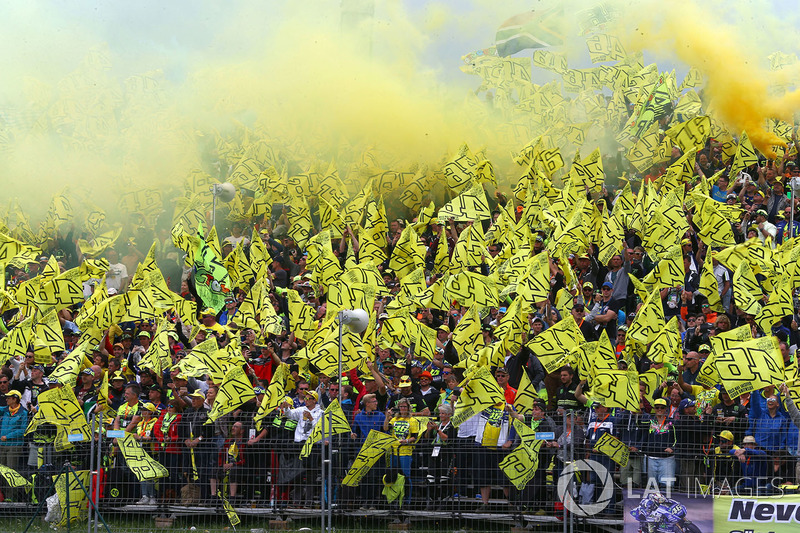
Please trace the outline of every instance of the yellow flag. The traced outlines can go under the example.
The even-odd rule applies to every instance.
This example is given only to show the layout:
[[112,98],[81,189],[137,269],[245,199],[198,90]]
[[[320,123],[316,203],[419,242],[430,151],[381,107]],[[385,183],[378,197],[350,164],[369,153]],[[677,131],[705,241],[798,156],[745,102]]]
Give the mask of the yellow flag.
[[442,170],[446,178],[448,187],[458,193],[470,186],[477,178],[477,161],[465,142],[459,149],[459,150],[449,162],[445,164]]
[[768,302],[762,306],[760,311],[754,319],[763,332],[768,335],[771,334],[771,328],[779,321],[787,316],[791,316],[794,312],[792,296],[787,283],[782,283],[775,291],[770,294]]
[[300,454],[300,458],[304,458],[308,457],[314,444],[327,437],[328,433],[332,434],[350,433],[351,429],[349,424],[339,403],[338,399],[334,399],[325,410],[322,416],[314,427],[311,434],[302,447]]
[[709,256],[703,264],[699,287],[702,293],[707,297],[710,308],[717,312],[724,312],[722,305],[722,301],[719,292],[718,283],[716,277],[713,272],[713,256]]
[[680,147],[682,152],[687,152],[692,149],[701,150],[705,145],[707,140],[711,133],[711,119],[707,116],[701,116],[675,125],[666,131],[666,135],[672,139],[676,146]]
[[287,295],[290,329],[297,337],[303,340],[308,341],[312,338],[317,328],[317,323],[315,320],[315,313],[314,308],[304,303],[300,298],[296,290],[288,290]]
[[449,298],[454,299],[464,306],[496,307],[498,302],[498,291],[494,280],[490,277],[484,276],[480,274],[468,271],[463,271],[454,276],[450,276],[447,282],[446,289]]
[[464,360],[469,355],[484,347],[483,337],[481,331],[481,325],[477,307],[472,306],[458,323],[453,332],[452,341],[460,360]]
[[611,61],[619,61],[626,58],[628,55],[616,35],[597,33],[586,38],[587,45],[589,50],[590,58],[592,63]]
[[53,308],[39,320],[35,327],[35,333],[36,339],[42,343],[46,348],[46,352],[43,357],[37,355],[37,363],[48,365],[51,364],[50,354],[53,352],[64,351],[65,346],[62,327],[55,309]]
[[719,202],[709,199],[704,201],[700,213],[700,228],[698,235],[705,244],[710,247],[725,247],[735,245],[735,242],[730,222],[728,219],[721,214],[717,206]]
[[61,310],[84,301],[83,291],[81,279],[81,273],[78,267],[67,271],[42,284],[39,295],[35,303],[39,306],[54,306],[57,310]]
[[745,341],[752,339],[752,333],[749,325],[744,325],[729,331],[720,333],[710,338],[712,351],[697,376],[697,383],[705,386],[712,387],[720,382],[720,377],[718,372],[714,363],[717,355],[722,352]]
[[7,335],[0,340],[0,352],[6,357],[13,357],[17,356],[24,357],[27,351],[29,345],[32,341],[34,336],[33,323],[33,317],[28,317],[20,323],[15,326]]
[[755,391],[770,385],[778,385],[785,379],[783,359],[779,347],[778,339],[773,336],[767,336],[738,343],[716,354],[714,363],[721,380],[731,398],[735,398],[747,392]]
[[0,465],[0,474],[6,482],[11,487],[18,488],[29,487],[32,483],[16,471],[4,465]]
[[526,345],[539,359],[548,374],[554,372],[564,365],[568,354],[574,349],[585,341],[581,331],[575,322],[574,318],[571,314],[534,337]]
[[252,384],[242,368],[237,366],[227,372],[218,393],[211,410],[208,415],[208,419],[205,424],[211,423],[220,417],[235,410],[251,399],[255,398],[255,395]]
[[685,279],[685,272],[681,246],[679,243],[674,245],[658,263],[655,267],[643,280],[643,284],[650,290],[655,287],[670,287],[683,286]]
[[762,288],[756,279],[752,269],[748,262],[742,261],[734,272],[733,281],[734,293],[744,290],[754,298],[760,300],[764,295]]
[[424,259],[426,251],[423,245],[419,242],[418,237],[411,226],[407,226],[403,231],[394,248],[389,263],[389,267],[396,272],[397,277],[401,278],[407,275],[417,268],[424,265]]
[[87,494],[84,489],[88,490],[91,471],[87,470],[80,471],[75,471],[75,475],[68,473],[64,473],[57,476],[52,476],[55,482],[55,488],[59,503],[61,507],[61,518],[54,526],[64,527],[71,523],[85,519],[88,500]]
[[598,147],[586,158],[579,162],[575,162],[570,171],[570,177],[577,188],[581,191],[587,190],[593,193],[601,191],[604,181],[605,176],[602,164],[602,156]]
[[223,508],[230,523],[233,528],[241,523],[241,521],[238,515],[233,507],[230,503],[225,495],[218,489],[217,495],[221,500],[223,504]]
[[262,421],[284,401],[287,385],[287,379],[289,375],[289,365],[285,363],[281,363],[275,371],[257,412],[254,418],[258,429],[260,432]]
[[629,458],[629,450],[628,445],[624,443],[609,433],[604,433],[595,444],[593,450],[604,454],[622,467],[627,466]]
[[604,369],[596,371],[592,383],[592,399],[598,400],[608,408],[617,407],[635,412],[639,410],[639,381],[637,371],[628,371]]
[[522,490],[534,476],[538,468],[539,457],[539,453],[543,440],[539,440],[535,438],[535,432],[517,420],[513,420],[514,427],[522,437],[522,444],[504,458],[499,465],[501,469],[511,482],[518,490]]
[[308,241],[313,224],[312,223],[310,212],[307,201],[301,197],[292,197],[289,203],[290,211],[288,216],[290,224],[287,234],[295,241],[300,248],[305,248]]
[[139,481],[150,481],[169,476],[169,471],[145,451],[142,446],[132,433],[126,433],[123,439],[118,439],[117,443],[122,454],[125,459],[127,466]]
[[[334,376],[338,374],[339,353],[339,344],[338,340],[339,328],[334,316],[326,320],[306,347],[309,360],[323,373],[329,376]],[[342,371],[346,372],[356,367],[367,355],[361,337],[348,328],[342,328]]]
[[629,328],[627,336],[643,344],[647,344],[654,340],[656,336],[665,326],[665,320],[662,300],[659,291],[654,290],[650,294],[644,304],[639,310]]
[[517,412],[523,414],[531,411],[535,402],[539,397],[528,376],[527,372],[523,370],[514,402],[514,407]]
[[471,224],[471,225],[461,233],[456,243],[452,257],[450,259],[450,274],[457,274],[465,270],[469,267],[474,267],[483,264],[484,256],[488,256],[486,249],[485,239],[481,223]]
[[57,431],[54,443],[56,451],[62,451],[70,449],[75,446],[69,441],[69,435],[82,435],[82,442],[90,442],[91,432],[82,409],[78,403],[72,388],[68,386],[64,386],[42,392],[37,398],[38,410],[28,425],[25,434],[29,434],[37,430],[40,425],[47,423],[56,425]]
[[621,253],[623,246],[624,228],[616,216],[612,216],[603,219],[603,228],[600,248],[598,254],[598,262],[603,265],[607,265],[610,260],[613,256]]
[[758,160],[758,157],[754,148],[745,130],[743,131],[740,137],[733,163],[729,172],[729,176],[736,177],[740,171],[751,165],[756,164]]
[[86,351],[88,345],[84,343],[74,349],[63,359],[58,364],[48,377],[51,379],[57,379],[59,383],[70,387],[74,387],[77,381],[78,374],[82,367],[91,365],[86,356]]
[[440,224],[452,218],[456,221],[477,221],[491,219],[491,212],[486,197],[485,191],[482,184],[476,184],[465,191],[442,207],[439,211],[437,216]]
[[533,304],[546,300],[549,296],[550,290],[550,273],[549,258],[546,252],[541,252],[533,257],[528,265],[519,284],[519,288],[518,292],[525,297],[526,301]]
[[504,395],[488,367],[483,366],[478,368],[470,378],[466,386],[464,387],[457,403],[455,412],[452,418],[452,422],[453,426],[458,427],[465,421],[488,407],[505,401]]
[[[656,363],[669,363],[675,366],[679,365],[682,358],[681,338],[679,328],[677,317],[672,317],[670,321],[656,334],[647,352],[649,359]],[[658,295],[658,290],[653,292]]]
[[353,487],[358,486],[362,479],[375,463],[391,449],[396,440],[395,438],[391,436],[376,430],[371,429],[365,441],[342,482],[343,485]]

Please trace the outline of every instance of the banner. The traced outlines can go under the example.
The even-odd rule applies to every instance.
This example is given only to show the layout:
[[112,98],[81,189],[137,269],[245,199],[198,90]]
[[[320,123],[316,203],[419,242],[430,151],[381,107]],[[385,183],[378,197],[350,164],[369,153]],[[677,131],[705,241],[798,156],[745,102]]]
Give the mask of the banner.
[[383,456],[390,450],[397,439],[391,436],[375,430],[370,430],[366,439],[353,463],[342,482],[343,485],[354,487],[358,485],[366,474],[382,455]]
[[126,433],[124,439],[117,439],[117,443],[122,454],[125,459],[127,466],[139,481],[144,481],[167,477],[169,476],[169,470],[155,460],[142,448],[141,444],[137,441],[132,433]]

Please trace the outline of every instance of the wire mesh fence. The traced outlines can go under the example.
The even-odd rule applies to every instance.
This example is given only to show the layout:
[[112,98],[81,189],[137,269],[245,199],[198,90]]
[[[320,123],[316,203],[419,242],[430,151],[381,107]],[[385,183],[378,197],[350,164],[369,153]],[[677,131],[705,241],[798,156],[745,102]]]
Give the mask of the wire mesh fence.
[[142,464],[121,454],[122,437],[111,421],[92,418],[93,438],[59,451],[53,442],[29,442],[23,447],[24,457],[14,466],[31,484],[15,488],[4,480],[0,508],[5,531],[42,531],[53,528],[95,531],[147,531],[185,529],[205,531],[281,529],[342,530],[401,528],[491,531],[527,526],[543,530],[564,531],[565,510],[558,484],[568,466],[583,458],[594,458],[609,468],[608,479],[598,479],[591,469],[567,474],[575,504],[597,502],[594,492],[603,499],[603,509],[582,517],[566,512],[568,527],[593,525],[620,529],[622,515],[620,478],[614,463],[584,449],[583,441],[572,447],[572,428],[583,425],[583,416],[557,417],[556,431],[535,434],[543,445],[535,471],[519,473],[528,480],[518,489],[501,465],[522,445],[519,435],[505,435],[507,445],[486,447],[476,442],[475,435],[461,435],[446,428],[449,438],[439,439],[440,422],[421,432],[413,444],[393,446],[381,451],[369,469],[362,464],[366,437],[352,434],[326,436],[301,459],[303,443],[294,441],[294,428],[286,425],[286,418],[276,413],[260,431],[241,422],[247,417],[228,416],[214,425],[228,430],[196,443],[177,432],[170,438],[162,423],[158,431],[138,441],[151,460],[166,467],[166,476],[150,479],[142,475]]
[[[322,531],[377,530],[389,529],[503,531],[521,527],[541,531],[648,531],[668,523],[676,531],[696,532],[708,517],[693,511],[715,500],[741,502],[730,511],[746,518],[760,497],[792,502],[798,491],[797,427],[790,421],[794,403],[761,392],[734,401],[722,391],[718,403],[699,405],[695,400],[658,398],[638,412],[607,408],[597,402],[585,409],[548,411],[537,407],[527,415],[501,416],[493,426],[490,408],[453,427],[449,409],[440,409],[440,419],[411,417],[412,438],[396,439],[392,425],[404,422],[398,417],[387,423],[389,433],[374,431],[365,434],[328,430],[313,446],[295,437],[300,434],[285,410],[276,410],[258,428],[244,409],[197,429],[191,426],[192,412],[160,412],[149,431],[130,433],[102,413],[90,417],[91,439],[70,435],[68,447],[38,430],[18,450],[5,450],[0,509],[4,531],[84,530],[91,531],[208,531],[285,529]],[[536,452],[532,467],[517,456],[532,449]],[[132,440],[139,455],[124,451]],[[486,446],[493,427],[498,433]]]

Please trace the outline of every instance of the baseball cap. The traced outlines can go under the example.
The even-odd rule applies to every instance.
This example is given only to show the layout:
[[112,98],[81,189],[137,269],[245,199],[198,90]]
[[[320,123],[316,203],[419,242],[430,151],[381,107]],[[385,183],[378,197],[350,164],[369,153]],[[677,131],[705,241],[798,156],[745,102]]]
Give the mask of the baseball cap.
[[410,377],[407,375],[403,375],[405,376],[402,376],[399,383],[399,387],[401,388],[410,387],[412,386]]
[[44,366],[40,364],[36,364],[31,367],[31,370],[38,370],[44,372]]
[[188,395],[189,398],[192,398],[205,399],[205,395],[201,392],[199,390],[194,392],[193,393]]
[[82,369],[81,374],[87,375],[94,376],[94,372],[91,368],[87,368],[83,370]]
[[502,366],[504,367],[498,367],[495,371],[495,373],[503,373],[508,375],[509,373],[506,367]]
[[313,398],[315,401],[318,400],[318,395],[316,391],[308,390],[310,391],[306,392],[306,398]]
[[731,431],[727,430],[725,430],[720,433],[719,437],[726,440],[733,441],[734,437]]
[[680,402],[679,407],[679,409],[690,408],[695,406],[695,402],[687,398],[685,398]]
[[682,238],[681,243],[682,246],[687,245],[691,245],[691,240],[689,239],[683,239]]
[[156,406],[151,402],[147,402],[142,405],[142,409],[151,412],[155,412],[158,410]]
[[254,393],[258,395],[259,394],[265,394],[265,392],[266,392],[264,388],[260,386],[256,386],[258,387],[254,387]]
[[613,289],[613,284],[610,282],[605,282],[602,284],[602,288],[609,288]]
[[182,373],[178,373],[173,379],[187,380],[187,379],[186,375]]
[[743,437],[742,445],[743,444],[757,444],[756,440],[755,440],[754,436],[750,435]]
[[766,211],[762,209],[760,209],[756,211],[756,215],[759,216],[764,216],[765,218],[768,216]]
[[202,313],[203,316],[216,316],[216,312],[212,307],[211,309],[210,307],[203,310]]
[[424,371],[419,375],[420,379],[423,378],[432,379],[432,376],[430,372],[428,371]]
[[653,404],[654,408],[656,406],[661,406],[666,407],[667,405],[667,403],[665,399],[663,398],[659,398],[655,400],[654,400]]
[[447,325],[443,324],[438,327],[439,332],[440,331],[443,331],[447,333],[450,333],[450,329]]
[[507,312],[507,308],[505,307],[500,307],[498,310],[498,312],[506,313]]
[[698,348],[698,352],[711,352],[711,349],[709,345],[705,344],[703,344]]
[[592,289],[594,288],[593,284],[590,282],[585,282],[582,287],[585,289],[587,288]]
[[122,374],[121,372],[116,372],[111,378],[112,381],[117,380],[127,381],[126,380],[126,379]]
[[6,397],[10,396],[14,396],[19,399],[21,399],[21,394],[19,391],[15,390],[10,390],[9,392],[5,394]]
[[140,337],[144,337],[151,338],[151,334],[149,332],[145,331],[140,331],[137,336]]

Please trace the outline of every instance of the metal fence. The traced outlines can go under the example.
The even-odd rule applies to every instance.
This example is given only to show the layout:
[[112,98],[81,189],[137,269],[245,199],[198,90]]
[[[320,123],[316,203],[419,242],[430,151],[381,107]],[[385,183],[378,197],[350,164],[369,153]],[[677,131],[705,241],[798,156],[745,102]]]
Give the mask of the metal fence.
[[[151,531],[183,529],[206,531],[279,529],[344,530],[369,529],[433,529],[489,531],[526,527],[544,531],[581,531],[591,528],[620,531],[622,518],[620,474],[613,461],[598,459],[610,469],[607,479],[601,479],[582,459],[599,458],[581,444],[541,449],[538,466],[523,489],[516,489],[498,465],[515,447],[484,448],[473,437],[455,438],[442,447],[423,437],[410,449],[389,451],[379,459],[356,487],[341,484],[359,452],[362,442],[350,434],[329,436],[314,446],[308,458],[299,459],[302,443],[294,443],[293,434],[273,419],[265,439],[248,445],[255,434],[248,426],[242,438],[218,436],[191,450],[182,442],[173,447],[148,442],[142,447],[170,473],[153,481],[139,481],[120,453],[116,434],[97,416],[90,420],[95,438],[89,442],[75,442],[71,449],[57,452],[51,443],[28,443],[26,464],[18,465],[20,474],[31,480],[30,488],[13,488],[5,481],[0,509],[5,531],[43,531],[52,527],[90,531]],[[570,413],[560,419],[557,434],[540,436],[553,442],[583,424],[584,418]],[[52,482],[58,478],[68,490],[56,490]],[[565,491],[570,493],[565,513],[563,498]],[[54,506],[53,493],[61,499]]]

